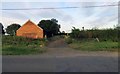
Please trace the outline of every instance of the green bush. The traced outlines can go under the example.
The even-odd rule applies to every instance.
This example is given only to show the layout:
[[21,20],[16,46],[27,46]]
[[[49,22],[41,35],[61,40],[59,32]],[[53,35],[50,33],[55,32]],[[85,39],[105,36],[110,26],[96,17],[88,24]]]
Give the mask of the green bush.
[[118,36],[120,32],[119,33],[118,29],[94,29],[86,30],[82,30],[80,31],[79,29],[73,28],[71,34],[70,32],[70,37],[73,38],[78,39],[82,39],[95,38],[99,38],[100,41],[111,41],[109,40],[116,42],[118,42]]
[[2,44],[5,45],[26,45],[24,46],[28,45],[32,45],[30,44],[34,45],[38,45],[45,44],[46,43],[45,39],[35,39],[22,37],[12,36],[3,36],[2,39]]

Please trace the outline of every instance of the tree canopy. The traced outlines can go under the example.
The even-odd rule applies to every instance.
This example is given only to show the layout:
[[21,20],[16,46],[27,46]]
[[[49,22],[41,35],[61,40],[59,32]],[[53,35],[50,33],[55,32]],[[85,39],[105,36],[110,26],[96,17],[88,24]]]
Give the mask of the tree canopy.
[[60,30],[60,25],[58,24],[58,20],[54,19],[50,19],[52,20],[41,20],[38,24],[38,26],[42,28],[44,31],[44,37],[46,35],[48,37],[52,37],[54,35],[59,33],[60,32],[59,28]]
[[80,30],[75,28],[74,26],[70,35],[71,37],[75,38],[79,38]]
[[0,34],[5,34],[5,32],[3,28],[4,28],[1,22],[0,24]]
[[21,27],[19,24],[12,24],[8,26],[7,25],[6,32],[6,33],[11,35],[15,35],[17,30]]

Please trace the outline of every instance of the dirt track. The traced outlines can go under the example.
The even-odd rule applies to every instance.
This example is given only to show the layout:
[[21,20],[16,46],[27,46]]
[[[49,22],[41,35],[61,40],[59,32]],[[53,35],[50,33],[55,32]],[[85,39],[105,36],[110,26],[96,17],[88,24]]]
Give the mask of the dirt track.
[[47,52],[40,55],[43,56],[41,55],[46,56],[51,56],[62,57],[66,57],[79,56],[112,56],[117,57],[118,56],[118,52],[114,52],[104,51],[81,51],[70,48],[67,43],[65,43],[64,39],[61,38],[61,39],[50,42],[49,43],[47,47]]

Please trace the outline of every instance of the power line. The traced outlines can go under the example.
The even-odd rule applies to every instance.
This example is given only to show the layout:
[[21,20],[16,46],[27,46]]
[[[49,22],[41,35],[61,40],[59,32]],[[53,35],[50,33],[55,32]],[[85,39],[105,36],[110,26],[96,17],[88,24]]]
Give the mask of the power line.
[[80,8],[78,7],[55,7],[57,8],[53,7],[55,8],[27,8],[15,9],[1,9],[4,10],[33,10],[46,9],[67,9],[76,8]]
[[3,10],[34,10],[47,9],[70,9],[83,8],[87,8],[100,7],[107,7],[120,6],[118,5],[101,5],[97,6],[90,6],[78,7],[57,7],[45,8],[26,8],[14,9],[0,9]]
[[87,8],[94,7],[105,7],[116,6],[120,6],[118,5],[103,5],[99,6],[86,6],[86,8],[89,7]]

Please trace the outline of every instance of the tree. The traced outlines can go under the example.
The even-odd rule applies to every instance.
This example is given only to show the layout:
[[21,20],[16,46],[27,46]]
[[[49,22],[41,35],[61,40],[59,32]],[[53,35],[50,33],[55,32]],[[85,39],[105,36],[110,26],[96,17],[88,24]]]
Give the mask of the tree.
[[4,28],[1,22],[0,24],[0,34],[5,34],[5,32],[3,28]]
[[83,32],[84,31],[84,27],[82,27]]
[[42,28],[44,31],[44,38],[46,34],[47,37],[52,37],[54,35],[59,33],[60,32],[59,28],[60,30],[60,25],[59,25],[57,20],[56,19],[53,19],[49,20],[41,20],[38,24],[38,26]]
[[19,24],[12,24],[8,26],[7,25],[6,32],[6,33],[11,35],[15,35],[17,30],[21,27]]
[[74,26],[70,35],[72,38],[79,38],[80,30],[75,28]]

